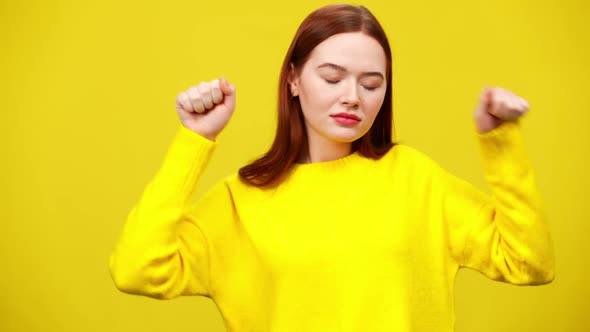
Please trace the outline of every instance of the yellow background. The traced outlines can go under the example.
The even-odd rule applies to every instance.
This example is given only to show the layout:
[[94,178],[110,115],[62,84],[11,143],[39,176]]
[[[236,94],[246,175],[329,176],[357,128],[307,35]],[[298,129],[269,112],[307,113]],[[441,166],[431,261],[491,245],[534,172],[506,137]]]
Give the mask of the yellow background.
[[[237,86],[238,102],[235,115],[219,139],[220,145],[197,191],[197,198],[211,185],[267,149],[274,133],[276,88],[280,64],[299,23],[310,12],[328,1],[255,2],[204,1],[102,1],[91,2],[73,1],[1,1],[0,6],[0,137],[2,141],[0,259],[0,331],[224,331],[222,319],[212,300],[194,297],[163,301],[120,293],[113,285],[108,270],[108,258],[129,211],[158,168],[179,124],[174,105],[177,93],[201,82],[224,75]],[[457,331],[588,331],[589,321],[590,210],[588,204],[590,182],[586,169],[590,150],[589,115],[590,4],[584,0],[525,1],[362,1],[381,21],[388,34],[394,53],[394,106],[397,140],[422,150],[449,170],[481,187],[486,188],[473,131],[472,109],[485,84],[504,87],[526,98],[532,109],[523,121],[525,137],[547,208],[557,255],[557,280],[543,287],[522,287],[495,282],[472,270],[460,270],[457,280]]]

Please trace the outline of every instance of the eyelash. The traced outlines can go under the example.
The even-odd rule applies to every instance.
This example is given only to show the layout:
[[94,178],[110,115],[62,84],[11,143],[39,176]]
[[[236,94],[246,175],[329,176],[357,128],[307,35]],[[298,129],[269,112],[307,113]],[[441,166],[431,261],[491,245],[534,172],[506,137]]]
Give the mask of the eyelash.
[[[334,80],[336,81],[332,80],[324,79],[328,84],[336,84],[341,81],[338,80]],[[371,91],[373,91],[377,89],[377,87],[369,87],[363,86],[366,90]]]

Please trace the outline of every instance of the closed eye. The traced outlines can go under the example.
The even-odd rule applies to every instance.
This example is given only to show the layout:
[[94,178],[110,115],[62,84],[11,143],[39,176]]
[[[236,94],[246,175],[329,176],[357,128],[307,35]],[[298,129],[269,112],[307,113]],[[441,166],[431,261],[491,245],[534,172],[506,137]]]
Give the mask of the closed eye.
[[[370,86],[362,85],[364,89],[369,90],[367,91],[372,91],[376,90],[379,86]],[[328,84],[332,84],[333,85],[337,84],[341,81],[339,80],[334,80],[324,79]]]
[[332,84],[336,84],[340,82],[340,80],[334,80],[324,79],[327,83]]

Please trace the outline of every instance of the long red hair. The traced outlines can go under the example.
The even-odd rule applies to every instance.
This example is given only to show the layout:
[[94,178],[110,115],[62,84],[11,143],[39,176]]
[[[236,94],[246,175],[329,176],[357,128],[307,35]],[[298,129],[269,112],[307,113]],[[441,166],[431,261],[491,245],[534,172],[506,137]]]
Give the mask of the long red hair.
[[393,115],[392,108],[392,59],[391,50],[385,32],[377,20],[369,10],[362,6],[357,6],[342,4],[324,6],[311,13],[301,24],[290,46],[283,63],[279,81],[278,108],[278,122],[276,135],[273,143],[268,152],[252,163],[241,168],[238,173],[242,179],[252,185],[260,187],[269,187],[279,184],[299,155],[306,141],[306,131],[299,98],[292,97],[288,85],[289,76],[292,64],[295,70],[299,72],[308,59],[311,52],[320,43],[333,35],[350,32],[362,32],[376,39],[382,46],[387,58],[386,76],[387,86],[384,101],[372,126],[366,134],[352,143],[352,149],[369,158],[378,159],[388,152],[394,145],[392,138]]

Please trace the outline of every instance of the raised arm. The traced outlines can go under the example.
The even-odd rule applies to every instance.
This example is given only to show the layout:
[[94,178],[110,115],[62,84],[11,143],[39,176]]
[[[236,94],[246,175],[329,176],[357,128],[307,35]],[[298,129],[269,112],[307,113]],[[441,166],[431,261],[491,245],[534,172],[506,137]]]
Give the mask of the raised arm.
[[[492,195],[485,194],[468,183],[438,168],[440,178],[445,189],[443,208],[445,222],[450,226],[451,248],[459,266],[471,268],[480,272],[492,279],[520,285],[536,285],[550,283],[555,278],[555,262],[553,245],[541,198],[538,192],[534,172],[527,157],[517,118],[528,110],[528,105],[517,99],[511,99],[509,94],[502,92],[502,96],[496,96],[496,100],[491,100],[493,91],[487,88],[476,111],[491,111],[506,118],[495,117],[483,122],[478,122],[478,138],[487,181],[491,189]],[[476,113],[476,121],[485,117]]]
[[123,292],[163,299],[167,299],[182,295],[195,295],[210,296],[209,263],[209,246],[206,234],[197,220],[187,213],[192,195],[199,179],[208,162],[216,144],[213,140],[228,121],[233,111],[235,100],[234,88],[225,81],[215,81],[200,85],[180,94],[177,99],[177,109],[182,123],[158,172],[145,189],[140,199],[131,210],[117,244],[110,256],[109,265],[111,276],[117,288]]

